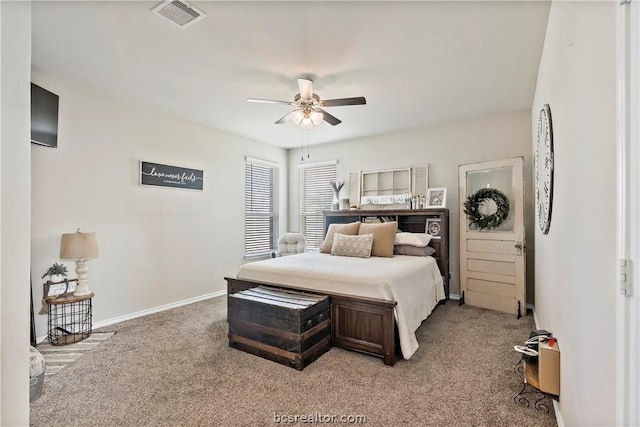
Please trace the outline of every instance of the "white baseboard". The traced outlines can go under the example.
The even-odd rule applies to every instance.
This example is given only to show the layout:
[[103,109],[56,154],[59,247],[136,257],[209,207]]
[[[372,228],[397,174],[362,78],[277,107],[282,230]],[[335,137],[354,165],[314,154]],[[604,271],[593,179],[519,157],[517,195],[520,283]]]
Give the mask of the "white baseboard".
[[449,297],[449,299],[454,300],[460,300],[460,295],[456,294],[450,294]]
[[559,402],[557,400],[553,399],[552,401],[556,418],[556,420],[558,427],[563,427],[565,426],[560,410],[559,406]]
[[192,298],[163,305],[113,318],[94,323],[92,328],[95,329],[107,326],[129,320],[164,311],[186,305],[224,295],[226,295],[226,290],[216,292]]
[[[140,311],[117,317],[98,322],[92,323],[92,329],[96,329],[129,320],[164,311],[186,305],[228,294],[226,290],[222,290],[213,293],[207,294],[192,298],[187,299]],[[43,342],[47,339],[47,335],[43,336],[35,337],[38,344]]]
[[537,329],[541,329],[539,327],[538,321],[533,304],[529,303],[526,304],[526,309],[531,311],[532,312],[535,325],[536,330]]

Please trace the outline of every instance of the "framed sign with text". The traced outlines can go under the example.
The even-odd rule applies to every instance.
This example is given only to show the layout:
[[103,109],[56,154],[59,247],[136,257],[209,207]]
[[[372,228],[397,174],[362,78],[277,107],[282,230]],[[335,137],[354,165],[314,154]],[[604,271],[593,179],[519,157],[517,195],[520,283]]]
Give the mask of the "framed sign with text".
[[145,186],[156,186],[188,189],[199,190],[203,190],[203,170],[193,169],[155,163],[140,161],[140,185]]

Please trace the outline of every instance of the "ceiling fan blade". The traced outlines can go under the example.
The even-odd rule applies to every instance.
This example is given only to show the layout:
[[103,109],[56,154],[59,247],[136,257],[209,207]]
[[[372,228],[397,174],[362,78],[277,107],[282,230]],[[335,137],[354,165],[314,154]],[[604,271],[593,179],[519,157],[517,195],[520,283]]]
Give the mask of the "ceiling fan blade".
[[280,104],[292,105],[293,103],[290,101],[285,101],[275,100],[265,99],[247,98],[247,102],[259,103]]
[[313,81],[307,79],[303,79],[299,78],[300,79],[297,79],[299,87],[299,93],[301,98],[305,100],[311,100],[313,95]]
[[282,124],[286,123],[289,117],[292,112],[297,111],[295,110],[292,111],[288,113],[284,116],[275,122],[275,124]]
[[333,126],[337,125],[341,123],[341,120],[334,116],[321,109],[316,110],[322,112],[324,121],[325,121]]
[[353,97],[351,98],[344,98],[338,99],[324,100],[321,102],[324,107],[338,106],[355,105],[363,105],[367,103],[365,97]]

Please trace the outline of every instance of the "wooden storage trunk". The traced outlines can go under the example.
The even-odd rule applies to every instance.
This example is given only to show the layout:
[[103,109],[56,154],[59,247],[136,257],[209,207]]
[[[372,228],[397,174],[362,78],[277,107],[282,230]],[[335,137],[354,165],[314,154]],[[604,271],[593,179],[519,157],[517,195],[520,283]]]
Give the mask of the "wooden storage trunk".
[[229,346],[276,362],[300,370],[308,365],[328,350],[330,346],[330,332],[329,299],[325,296],[261,286],[228,295]]

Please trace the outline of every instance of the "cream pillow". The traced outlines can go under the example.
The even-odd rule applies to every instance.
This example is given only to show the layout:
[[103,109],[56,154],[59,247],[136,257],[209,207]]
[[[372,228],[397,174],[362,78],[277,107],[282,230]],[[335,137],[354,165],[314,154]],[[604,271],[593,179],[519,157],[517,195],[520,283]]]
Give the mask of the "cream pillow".
[[373,235],[370,234],[366,235],[347,235],[335,233],[331,251],[331,255],[352,257],[367,258],[371,257],[371,252],[373,241]]
[[358,231],[359,235],[373,234],[373,244],[371,254],[372,256],[385,257],[392,257],[393,253],[396,231],[397,233],[397,222],[388,222],[386,223],[377,223],[373,224],[369,223],[362,223]]
[[330,224],[327,231],[326,235],[320,250],[321,253],[331,253],[334,238],[334,234],[338,233],[346,235],[357,235],[359,230],[360,222],[352,222],[354,223],[342,224]]
[[423,233],[416,233],[402,232],[398,232],[395,236],[395,245],[408,245],[418,247],[424,247],[428,245],[432,238],[431,234]]

